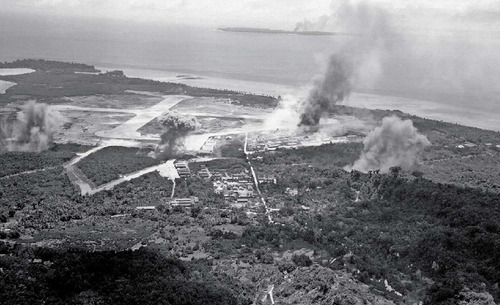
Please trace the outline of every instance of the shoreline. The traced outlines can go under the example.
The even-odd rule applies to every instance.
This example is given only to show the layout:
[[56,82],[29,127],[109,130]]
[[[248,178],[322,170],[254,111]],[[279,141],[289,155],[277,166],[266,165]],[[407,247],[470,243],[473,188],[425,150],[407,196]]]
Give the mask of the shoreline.
[[0,94],[5,94],[7,89],[8,89],[18,84],[8,81],[0,80]]
[[0,76],[18,75],[31,73],[35,72],[35,70],[27,68],[0,68]]
[[[353,92],[349,98],[345,100],[342,104],[346,106],[369,109],[373,110],[377,109],[384,110],[398,110],[413,115],[428,119],[442,121],[472,127],[500,132],[500,117],[498,114],[466,108],[461,106],[452,106],[448,104],[431,101],[386,95],[381,95],[369,93]],[[218,89],[224,89],[256,94],[279,96],[289,95],[302,96],[305,91],[305,87],[300,88],[281,84],[230,79],[220,77],[210,77],[180,72],[135,68],[131,68],[116,66],[96,66],[96,69],[103,71],[118,70],[122,70],[127,77],[132,77],[184,84],[191,86]]]
[[[36,71],[28,68],[0,68],[0,76],[20,75],[23,74],[32,73]],[[16,85],[17,85],[17,83],[8,81],[0,80],[0,94],[5,94],[7,89],[8,89]]]
[[134,68],[116,66],[100,65],[96,65],[95,68],[103,72],[107,71],[118,70],[122,70],[127,77],[136,78],[148,79],[165,82],[179,83],[195,87],[209,88],[214,89],[224,89],[248,93],[255,94],[276,96],[285,94],[288,92],[296,90],[296,88],[287,85],[253,81],[233,79],[220,77],[203,76],[198,74],[182,72],[157,70],[152,69]]
[[500,132],[500,116],[494,113],[490,113],[482,111],[470,109],[458,106],[453,107],[447,104],[422,100],[391,96],[378,95],[363,93],[353,93],[342,105],[373,110],[379,109],[382,110],[398,110],[408,114],[418,116],[427,119],[435,120],[493,131]]

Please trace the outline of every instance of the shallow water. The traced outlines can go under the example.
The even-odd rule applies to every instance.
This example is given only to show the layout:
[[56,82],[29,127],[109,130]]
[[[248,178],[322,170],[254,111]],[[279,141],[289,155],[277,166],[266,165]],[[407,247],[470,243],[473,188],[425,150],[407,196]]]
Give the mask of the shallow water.
[[4,94],[5,93],[7,89],[16,85],[16,83],[12,82],[11,82],[0,80],[0,94]]
[[18,75],[30,73],[34,72],[36,71],[31,69],[25,68],[0,68],[0,76],[14,75]]
[[[350,97],[343,102],[344,105],[370,109],[399,110],[406,113],[426,118],[496,131],[500,131],[500,115],[494,111],[488,112],[480,109],[468,108],[460,106],[450,106],[449,104],[426,100],[378,94],[373,94],[354,92]],[[307,87],[295,88],[290,86],[277,84],[259,82],[235,80],[205,76],[201,80],[197,79],[193,80],[179,77],[177,72],[165,72],[156,70],[144,69],[135,69],[114,67],[124,71],[128,77],[137,77],[162,81],[170,81],[189,85],[223,89],[227,89],[262,94],[267,94],[276,96],[289,94],[299,96],[304,96],[307,92]],[[109,70],[109,67],[101,67],[98,69]],[[196,145],[202,140],[197,138]]]
[[500,131],[500,115],[493,112],[487,112],[479,110],[456,106],[450,107],[450,105],[429,101],[389,96],[373,95],[367,94],[355,93],[349,99],[344,102],[345,105],[370,109],[398,110],[410,114],[426,118],[468,126],[497,131]]
[[[1,16],[0,27],[9,31],[0,31],[0,61],[9,61],[25,58],[39,58],[87,63],[108,69],[123,69],[130,76],[180,82],[195,86],[220,88],[274,95],[292,92],[310,84],[312,78],[321,73],[330,54],[350,38],[335,36],[270,35],[266,34],[224,32],[208,29],[144,24],[103,22],[86,20],[53,18],[45,20],[35,20],[18,16]],[[357,86],[358,90],[376,96],[397,96],[441,104],[437,107],[424,103],[397,104],[408,101],[388,98],[383,102],[375,98],[359,98],[355,95],[347,102],[372,108],[381,107],[406,111],[423,116],[451,121],[483,128],[498,129],[497,121],[494,116],[500,117],[500,40],[497,35],[485,34],[459,37],[445,36],[441,37],[411,36],[402,41],[391,41],[394,48],[383,63],[384,71],[375,81]],[[183,73],[196,78],[177,77]],[[365,77],[365,71],[359,71],[360,79]],[[365,104],[369,99],[373,104]]]

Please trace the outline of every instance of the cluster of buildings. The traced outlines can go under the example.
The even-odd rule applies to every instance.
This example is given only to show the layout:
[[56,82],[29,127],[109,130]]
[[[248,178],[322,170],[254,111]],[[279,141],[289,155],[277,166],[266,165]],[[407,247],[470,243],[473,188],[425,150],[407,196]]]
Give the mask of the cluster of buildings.
[[213,154],[216,144],[217,143],[215,138],[211,137],[203,144],[199,151],[199,155],[209,155]]
[[[180,198],[170,198],[164,201],[164,205],[165,204],[170,207],[176,207],[176,206],[184,208],[190,208],[194,206],[195,204],[199,203],[199,198],[194,196],[190,197]],[[157,206],[138,206],[134,209],[137,210],[155,210]]]
[[248,144],[249,150],[254,151],[273,151],[279,149],[297,149],[301,146],[312,146],[333,143],[344,143],[358,141],[359,137],[355,135],[337,136],[328,136],[326,135],[310,137],[309,135],[299,135],[295,136],[285,135],[269,135],[260,135],[255,138],[250,140]]
[[202,165],[202,167],[200,171],[198,173],[199,176],[204,179],[209,179],[213,176],[212,175],[209,170],[205,165]]
[[199,198],[194,196],[190,197],[182,198],[174,198],[172,199],[168,202],[172,208],[177,206],[185,208],[189,208],[193,206],[195,204],[199,202]]
[[178,173],[179,177],[184,178],[189,177],[191,174],[191,172],[188,165],[188,162],[184,160],[180,160],[175,162],[174,165]]
[[225,173],[214,173],[211,178],[213,182],[214,188],[216,193],[222,193],[228,203],[234,204],[235,203],[241,206],[246,205],[252,202],[256,197],[254,186],[252,178],[249,173],[241,172],[242,173],[231,174]]
[[253,151],[273,151],[279,148],[290,149],[297,149],[300,144],[298,140],[282,137],[284,138],[277,138],[270,140],[266,140],[259,137],[249,142],[249,148]]
[[276,178],[272,176],[263,176],[258,178],[258,183],[261,184],[276,184],[277,182]]
[[203,165],[198,172],[198,176],[205,179],[210,179],[213,184],[215,193],[223,194],[227,203],[241,207],[245,206],[255,201],[257,197],[252,176],[246,172],[235,173],[231,174],[224,171],[217,171],[211,172],[207,166]]

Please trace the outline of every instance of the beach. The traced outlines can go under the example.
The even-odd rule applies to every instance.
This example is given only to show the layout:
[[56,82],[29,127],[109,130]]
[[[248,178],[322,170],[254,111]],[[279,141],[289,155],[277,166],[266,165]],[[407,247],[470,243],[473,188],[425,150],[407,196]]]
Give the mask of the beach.
[[[17,75],[30,73],[35,72],[35,70],[24,68],[0,68],[0,76]],[[4,94],[5,93],[7,89],[16,85],[16,83],[2,80],[0,80],[0,94]]]
[[[347,99],[343,101],[343,105],[361,108],[388,110],[398,110],[413,115],[425,118],[495,131],[500,131],[500,116],[497,114],[469,108],[431,101],[392,96],[353,92]],[[278,96],[291,95],[304,96],[304,92],[307,92],[307,87],[295,87],[279,84],[261,82],[237,80],[188,74],[184,74],[180,72],[166,71],[146,69],[113,67],[107,66],[95,67],[101,71],[122,70],[129,77],[135,77],[160,81],[180,83],[192,86],[201,87],[233,90],[251,93]]]
[[391,110],[398,110],[413,115],[425,118],[484,129],[496,131],[500,131],[500,116],[496,113],[489,112],[434,102],[407,98],[359,93],[353,93],[343,104],[343,105],[361,108]]
[[115,66],[96,66],[96,69],[103,71],[122,70],[128,77],[148,79],[165,82],[180,83],[195,87],[232,90],[241,92],[277,96],[293,90],[295,89],[290,86],[279,84],[260,82],[214,77],[210,77],[193,74],[189,74],[181,72],[156,70],[148,69],[131,68]]
[[11,82],[0,80],[0,94],[4,94],[8,88],[12,87],[12,86],[16,85],[16,83],[12,82]]
[[34,72],[36,71],[31,69],[25,68],[0,68],[0,76],[15,75],[25,74]]

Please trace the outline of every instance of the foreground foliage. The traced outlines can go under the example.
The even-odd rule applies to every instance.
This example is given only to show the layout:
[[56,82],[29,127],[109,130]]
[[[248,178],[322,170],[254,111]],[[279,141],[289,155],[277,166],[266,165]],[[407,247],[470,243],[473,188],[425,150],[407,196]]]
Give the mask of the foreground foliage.
[[224,275],[210,272],[210,262],[200,261],[193,263],[185,263],[175,259],[169,259],[158,253],[144,250],[115,252],[91,252],[75,250],[61,251],[40,248],[34,250],[16,246],[12,248],[3,242],[0,246],[0,253],[12,255],[0,257],[0,287],[0,298],[4,304],[251,304],[245,288]]
[[110,146],[97,151],[80,161],[77,165],[87,177],[93,181],[97,186],[111,181],[117,179],[122,175],[128,174],[160,163],[160,160],[147,156],[147,151],[142,151],[137,148]]

